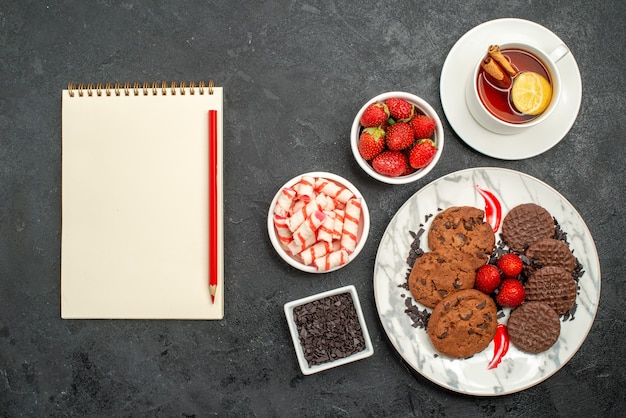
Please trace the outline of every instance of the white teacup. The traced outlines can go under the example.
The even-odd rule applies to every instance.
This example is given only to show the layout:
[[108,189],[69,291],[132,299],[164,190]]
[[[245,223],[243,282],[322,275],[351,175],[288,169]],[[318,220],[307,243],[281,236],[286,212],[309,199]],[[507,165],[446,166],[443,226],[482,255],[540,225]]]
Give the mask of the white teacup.
[[[548,53],[529,44],[517,42],[518,43],[508,43],[499,45],[502,50],[518,49],[534,55],[545,67],[549,73],[550,82],[552,89],[552,95],[550,103],[541,114],[529,121],[514,123],[508,122],[494,115],[482,102],[478,88],[478,77],[481,70],[481,63],[487,54],[487,46],[480,56],[468,81],[466,88],[466,103],[469,110],[476,121],[485,128],[496,133],[510,135],[519,133],[546,120],[558,105],[561,93],[561,78],[556,63],[570,52],[567,46],[562,44]],[[520,73],[525,69],[520,68]]]

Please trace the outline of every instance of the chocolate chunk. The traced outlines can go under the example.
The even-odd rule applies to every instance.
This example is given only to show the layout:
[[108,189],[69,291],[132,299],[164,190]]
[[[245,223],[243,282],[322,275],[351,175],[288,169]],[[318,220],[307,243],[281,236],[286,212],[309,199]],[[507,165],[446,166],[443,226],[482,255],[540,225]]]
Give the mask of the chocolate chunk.
[[293,311],[294,317],[305,358],[310,366],[322,364],[334,360],[347,357],[365,349],[365,341],[355,307],[350,292],[332,296],[317,300],[295,307]]

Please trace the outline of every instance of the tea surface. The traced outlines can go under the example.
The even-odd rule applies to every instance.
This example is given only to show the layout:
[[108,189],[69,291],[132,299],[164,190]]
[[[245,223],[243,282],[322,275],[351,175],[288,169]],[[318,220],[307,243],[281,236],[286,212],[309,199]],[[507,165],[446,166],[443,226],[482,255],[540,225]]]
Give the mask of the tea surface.
[[[477,87],[480,99],[484,106],[496,117],[506,122],[516,124],[526,123],[540,116],[541,115],[529,115],[519,112],[513,105],[510,96],[510,88],[504,89],[496,85],[488,74],[482,69],[479,70],[477,81]],[[543,63],[534,55],[526,51],[518,49],[505,49],[501,51],[511,62],[514,68],[520,73],[526,71],[531,71],[544,76],[551,84],[551,78],[549,72]]]

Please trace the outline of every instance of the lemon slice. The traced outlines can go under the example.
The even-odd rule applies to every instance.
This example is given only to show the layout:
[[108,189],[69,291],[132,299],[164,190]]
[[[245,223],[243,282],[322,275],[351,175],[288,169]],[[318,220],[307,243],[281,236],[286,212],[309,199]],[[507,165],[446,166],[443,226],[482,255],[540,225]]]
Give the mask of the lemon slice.
[[548,106],[550,102],[552,94],[552,87],[546,78],[541,75],[530,71],[519,73],[515,78],[512,86],[511,97],[513,104],[517,110],[525,114],[532,115],[537,115],[543,112]]

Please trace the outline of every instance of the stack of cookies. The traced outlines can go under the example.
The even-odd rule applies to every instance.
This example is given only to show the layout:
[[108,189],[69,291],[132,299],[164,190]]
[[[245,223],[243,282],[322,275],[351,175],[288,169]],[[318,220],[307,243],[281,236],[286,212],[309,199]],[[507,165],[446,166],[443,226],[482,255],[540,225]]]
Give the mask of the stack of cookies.
[[512,311],[507,324],[511,342],[520,350],[531,353],[537,353],[547,350],[557,341],[560,333],[560,323],[559,316],[564,314],[572,308],[576,300],[578,285],[572,276],[578,262],[565,242],[555,238],[555,220],[546,209],[531,202],[515,206],[504,218],[502,227],[503,241],[513,250],[525,255],[528,260],[526,268],[527,279],[525,283],[525,303]]
[[428,334],[435,348],[442,354],[456,358],[466,358],[485,349],[493,338],[497,327],[497,318],[496,305],[491,297],[473,288],[477,268],[486,263],[495,246],[495,236],[490,225],[484,222],[484,210],[469,206],[449,207],[435,216],[428,233],[428,244],[431,251],[427,252],[415,261],[408,280],[409,288],[414,299],[428,308],[434,308],[428,323]]

